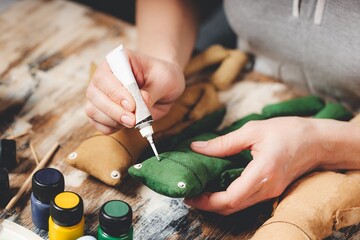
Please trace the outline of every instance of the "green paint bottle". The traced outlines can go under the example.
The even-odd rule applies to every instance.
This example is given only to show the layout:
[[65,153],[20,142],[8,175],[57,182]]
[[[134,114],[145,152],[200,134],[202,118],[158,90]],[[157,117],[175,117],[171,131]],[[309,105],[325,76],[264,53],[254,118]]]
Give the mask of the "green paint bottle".
[[119,200],[111,200],[102,205],[99,215],[98,240],[132,240],[133,238],[132,213],[132,209],[126,202]]

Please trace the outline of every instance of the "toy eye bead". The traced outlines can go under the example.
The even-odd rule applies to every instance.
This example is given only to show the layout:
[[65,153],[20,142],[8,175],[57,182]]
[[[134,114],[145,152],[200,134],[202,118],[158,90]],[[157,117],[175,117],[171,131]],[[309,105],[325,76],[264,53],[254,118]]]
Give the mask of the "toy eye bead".
[[185,188],[186,186],[187,185],[183,182],[178,182],[177,186],[180,188]]
[[119,179],[121,175],[118,171],[115,170],[111,172],[111,178],[118,179]]
[[134,168],[139,169],[142,167],[142,164],[138,164],[134,165]]
[[77,157],[77,153],[75,152],[73,152],[69,154],[68,157],[68,158],[72,160],[76,158]]

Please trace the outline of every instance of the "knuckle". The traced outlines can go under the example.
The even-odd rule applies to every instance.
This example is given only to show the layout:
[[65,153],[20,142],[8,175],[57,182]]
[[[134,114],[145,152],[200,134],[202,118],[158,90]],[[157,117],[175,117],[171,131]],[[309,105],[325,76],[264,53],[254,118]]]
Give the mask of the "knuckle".
[[218,211],[218,214],[225,216],[229,216],[230,215],[235,211],[231,210],[221,210],[223,211]]
[[223,211],[225,212],[219,213],[224,216],[229,216],[231,213],[227,211]]
[[110,135],[111,134],[114,132],[112,128],[108,127],[102,127],[104,128],[100,128],[102,129],[98,131],[100,131],[104,134],[106,135]]
[[277,196],[281,195],[282,191],[281,190],[280,192],[278,188],[274,188],[274,189],[267,191],[264,197],[266,199],[274,198],[275,197],[279,197]]
[[109,106],[106,110],[106,115],[110,116],[112,118],[118,120],[116,121],[120,121],[121,115],[122,113],[118,110],[120,109],[117,109],[113,106]]
[[91,99],[93,98],[95,94],[95,90],[93,85],[91,84],[90,84],[87,89],[86,93],[86,97],[87,99]]
[[237,209],[239,206],[241,202],[241,198],[240,200],[237,196],[233,196],[235,195],[231,193],[233,192],[227,190],[226,192],[228,196],[228,201],[226,203],[226,208],[224,209],[230,210]]
[[281,185],[277,185],[272,192],[272,194],[271,198],[280,196],[283,192],[285,188]]
[[234,152],[235,145],[233,144],[232,139],[233,136],[231,135],[224,135],[219,137],[215,140],[214,141],[214,145],[215,145],[217,149],[222,150],[227,150],[221,155],[225,156],[228,155],[225,153],[230,153]]
[[214,141],[216,145],[218,145],[220,149],[228,149],[229,145],[230,145],[229,143],[228,136],[221,136]]
[[96,109],[95,106],[94,108],[92,104],[88,103],[85,107],[85,112],[89,118],[91,118],[95,117],[96,113]]
[[228,203],[227,206],[228,209],[234,209],[238,208],[241,202],[239,199],[234,199]]
[[124,98],[125,92],[120,88],[114,88],[110,89],[107,93],[107,94],[111,100],[112,99],[115,103],[121,103],[121,102],[125,97]]

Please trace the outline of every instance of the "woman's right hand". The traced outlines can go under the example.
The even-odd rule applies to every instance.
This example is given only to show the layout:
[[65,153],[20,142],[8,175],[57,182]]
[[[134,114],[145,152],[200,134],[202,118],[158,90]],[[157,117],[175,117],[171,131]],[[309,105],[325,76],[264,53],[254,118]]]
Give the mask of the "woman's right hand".
[[[135,116],[135,101],[129,92],[113,74],[109,66],[105,60],[97,69],[87,89],[86,95],[88,99],[85,110],[91,124],[99,131],[105,134],[110,134],[117,131],[122,126],[130,128],[134,127],[136,121]],[[151,57],[134,51],[126,50],[134,75],[142,94],[143,98],[155,120],[160,118],[166,114],[169,110],[173,101],[174,101],[183,93],[185,86],[185,82],[183,73],[181,68],[175,63]]]

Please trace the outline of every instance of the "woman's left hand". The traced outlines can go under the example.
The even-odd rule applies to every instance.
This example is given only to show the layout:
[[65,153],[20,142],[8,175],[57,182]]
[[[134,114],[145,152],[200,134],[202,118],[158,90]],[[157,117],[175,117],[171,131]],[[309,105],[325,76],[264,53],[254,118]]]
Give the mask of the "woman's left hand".
[[309,119],[296,117],[282,117],[261,121],[253,121],[249,122],[239,129],[226,135],[204,142],[193,142],[191,146],[194,151],[211,156],[221,157],[233,155],[245,149],[250,149],[253,159],[244,170],[241,176],[234,181],[225,191],[212,193],[204,193],[196,197],[185,199],[186,204],[202,210],[214,212],[224,215],[228,215],[262,201],[279,196],[292,181],[307,172],[319,166],[324,157],[322,153],[328,154],[331,148],[322,138],[324,131],[330,131],[327,127],[331,127],[337,121],[331,120]]

